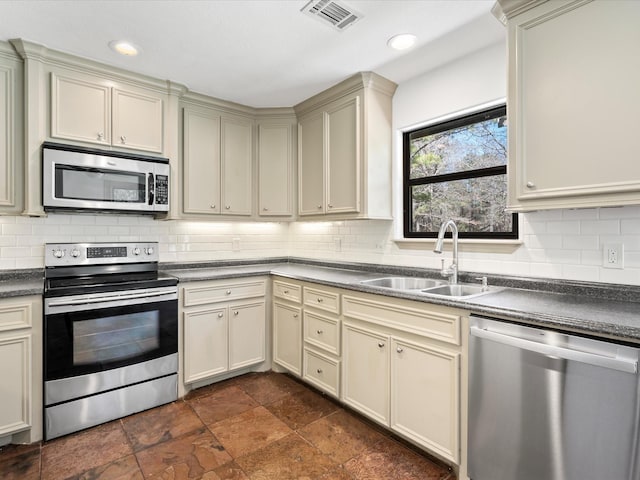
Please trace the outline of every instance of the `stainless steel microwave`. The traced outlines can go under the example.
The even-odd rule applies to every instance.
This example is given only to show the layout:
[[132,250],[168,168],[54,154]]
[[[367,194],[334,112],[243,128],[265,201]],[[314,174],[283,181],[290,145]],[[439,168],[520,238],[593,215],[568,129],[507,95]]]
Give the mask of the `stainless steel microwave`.
[[42,148],[42,198],[45,211],[68,210],[78,211],[119,212],[150,214],[169,212],[169,193],[170,166],[168,159],[99,150],[45,142]]

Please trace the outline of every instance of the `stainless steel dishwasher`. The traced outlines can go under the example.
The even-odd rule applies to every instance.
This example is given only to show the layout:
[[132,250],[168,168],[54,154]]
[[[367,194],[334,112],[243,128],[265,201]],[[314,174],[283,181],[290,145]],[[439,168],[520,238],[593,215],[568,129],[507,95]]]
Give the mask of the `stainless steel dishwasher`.
[[511,324],[473,315],[470,322],[469,452],[469,477],[473,480],[639,480],[639,389],[638,362],[640,349],[557,332]]

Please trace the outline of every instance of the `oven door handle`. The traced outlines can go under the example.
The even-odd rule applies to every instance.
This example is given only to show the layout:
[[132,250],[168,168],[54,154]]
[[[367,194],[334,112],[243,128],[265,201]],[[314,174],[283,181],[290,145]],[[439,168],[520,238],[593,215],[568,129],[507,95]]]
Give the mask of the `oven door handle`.
[[87,298],[74,300],[54,301],[48,303],[48,307],[60,307],[71,306],[86,305],[98,303],[102,303],[125,300],[150,298],[160,296],[175,294],[176,290],[167,290],[163,291],[139,293],[125,294],[109,295],[91,298]]

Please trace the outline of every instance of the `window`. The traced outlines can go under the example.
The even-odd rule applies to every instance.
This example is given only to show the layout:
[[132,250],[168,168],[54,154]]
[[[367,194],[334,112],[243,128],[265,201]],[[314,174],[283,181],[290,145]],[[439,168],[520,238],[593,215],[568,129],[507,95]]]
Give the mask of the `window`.
[[454,220],[459,230],[459,238],[476,238],[483,239],[500,238],[507,239],[518,238],[518,215],[506,212],[507,184],[507,135],[506,106],[497,107],[405,133],[403,138],[404,174],[404,236],[408,238],[435,238],[442,223],[450,219]]

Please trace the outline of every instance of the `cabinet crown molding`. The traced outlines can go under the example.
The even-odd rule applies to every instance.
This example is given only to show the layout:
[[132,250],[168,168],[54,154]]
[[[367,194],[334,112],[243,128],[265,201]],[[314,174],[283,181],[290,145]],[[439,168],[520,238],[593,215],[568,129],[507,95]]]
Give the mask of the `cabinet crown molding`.
[[[507,20],[517,15],[537,6],[547,2],[549,0],[497,0],[491,10],[492,14],[502,23],[506,25]],[[568,4],[570,0],[561,0]]]
[[364,88],[375,90],[392,97],[397,87],[397,84],[373,72],[360,72],[343,81],[307,99],[293,107],[298,117],[302,116],[308,112],[327,104],[339,98]]

